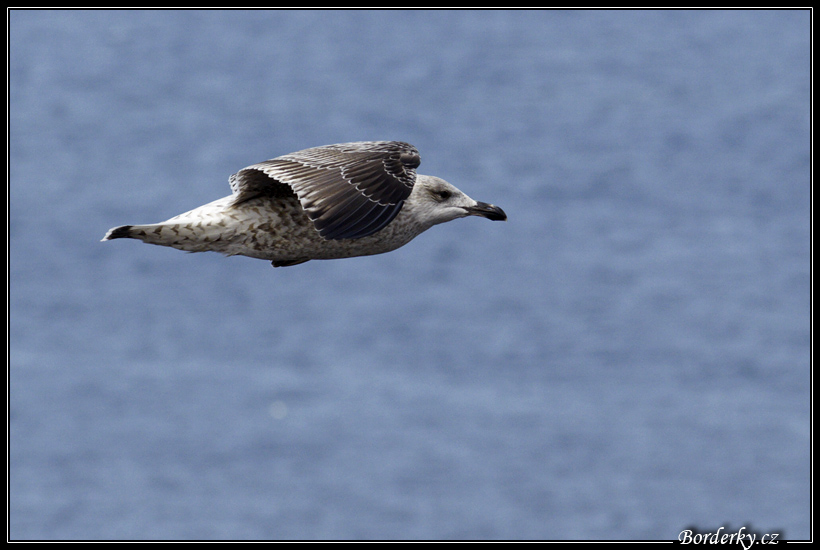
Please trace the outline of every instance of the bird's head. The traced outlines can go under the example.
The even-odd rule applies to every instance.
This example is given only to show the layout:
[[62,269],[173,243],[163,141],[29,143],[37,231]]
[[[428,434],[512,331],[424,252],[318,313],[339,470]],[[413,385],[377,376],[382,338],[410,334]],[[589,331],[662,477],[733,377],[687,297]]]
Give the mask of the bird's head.
[[411,195],[408,200],[414,210],[427,227],[470,215],[479,216],[495,221],[504,221],[508,218],[502,209],[494,205],[474,200],[454,186],[440,178],[431,176],[418,175]]

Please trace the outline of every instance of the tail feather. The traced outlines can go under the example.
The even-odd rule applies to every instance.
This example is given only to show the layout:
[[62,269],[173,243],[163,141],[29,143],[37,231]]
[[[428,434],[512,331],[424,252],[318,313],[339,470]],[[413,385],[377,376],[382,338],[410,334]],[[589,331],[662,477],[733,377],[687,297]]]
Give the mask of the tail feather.
[[115,227],[109,230],[101,241],[106,241],[119,238],[128,238],[132,237],[131,230],[133,226],[131,225],[125,225],[123,226]]
[[131,238],[150,244],[166,246],[191,252],[215,251],[227,254],[232,254],[231,249],[236,232],[234,228],[226,228],[224,223],[204,223],[199,220],[191,221],[175,218],[162,223],[143,225],[128,225],[111,228],[102,240],[106,241],[121,238]]

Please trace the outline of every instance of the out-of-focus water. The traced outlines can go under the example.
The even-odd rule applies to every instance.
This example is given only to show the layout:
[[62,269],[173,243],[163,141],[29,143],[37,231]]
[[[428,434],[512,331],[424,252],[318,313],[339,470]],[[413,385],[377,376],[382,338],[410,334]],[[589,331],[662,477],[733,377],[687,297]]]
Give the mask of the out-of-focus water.
[[[18,539],[675,539],[686,526],[782,532],[791,540],[810,537],[810,15],[808,11],[418,12],[19,11],[10,11],[9,337],[10,341],[9,537]],[[408,140],[423,154],[419,172],[444,177],[476,199],[499,204],[510,217],[506,224],[471,218],[437,226],[393,254],[273,269],[261,260],[186,253],[130,241],[98,242],[112,225],[159,221],[228,194],[227,176],[246,165],[306,147],[346,140]]]

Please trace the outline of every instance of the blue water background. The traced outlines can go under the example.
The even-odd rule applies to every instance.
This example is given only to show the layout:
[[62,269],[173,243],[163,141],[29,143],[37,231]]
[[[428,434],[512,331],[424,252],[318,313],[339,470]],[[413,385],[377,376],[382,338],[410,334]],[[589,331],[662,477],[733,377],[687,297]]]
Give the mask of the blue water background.
[[[9,14],[9,364],[9,537],[16,539],[675,539],[683,528],[747,527],[796,539],[810,537],[810,227],[810,13],[806,11],[503,11],[415,12],[13,11]],[[228,194],[227,177],[245,165],[307,147],[350,140],[406,140],[422,151],[421,173],[442,176],[476,199],[504,207],[508,223],[469,218],[438,226],[392,254],[272,269],[265,261],[181,252],[131,241],[98,242],[110,226],[159,221]]]

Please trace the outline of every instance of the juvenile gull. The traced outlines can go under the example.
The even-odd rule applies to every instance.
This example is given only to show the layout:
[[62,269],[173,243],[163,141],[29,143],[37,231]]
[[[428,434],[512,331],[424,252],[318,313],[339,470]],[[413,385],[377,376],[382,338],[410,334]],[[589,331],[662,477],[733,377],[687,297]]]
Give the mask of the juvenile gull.
[[473,200],[454,186],[437,177],[415,174],[421,158],[415,147],[403,142],[355,142],[316,147],[285,155],[244,168],[230,177],[231,195],[159,223],[147,225],[128,225],[112,228],[102,240],[130,238],[192,252],[214,251],[229,255],[242,255],[271,261],[274,267],[292,266],[314,259],[332,259],[379,254],[399,248],[434,225],[470,215],[481,216],[491,220],[506,220],[506,213],[497,206]]

